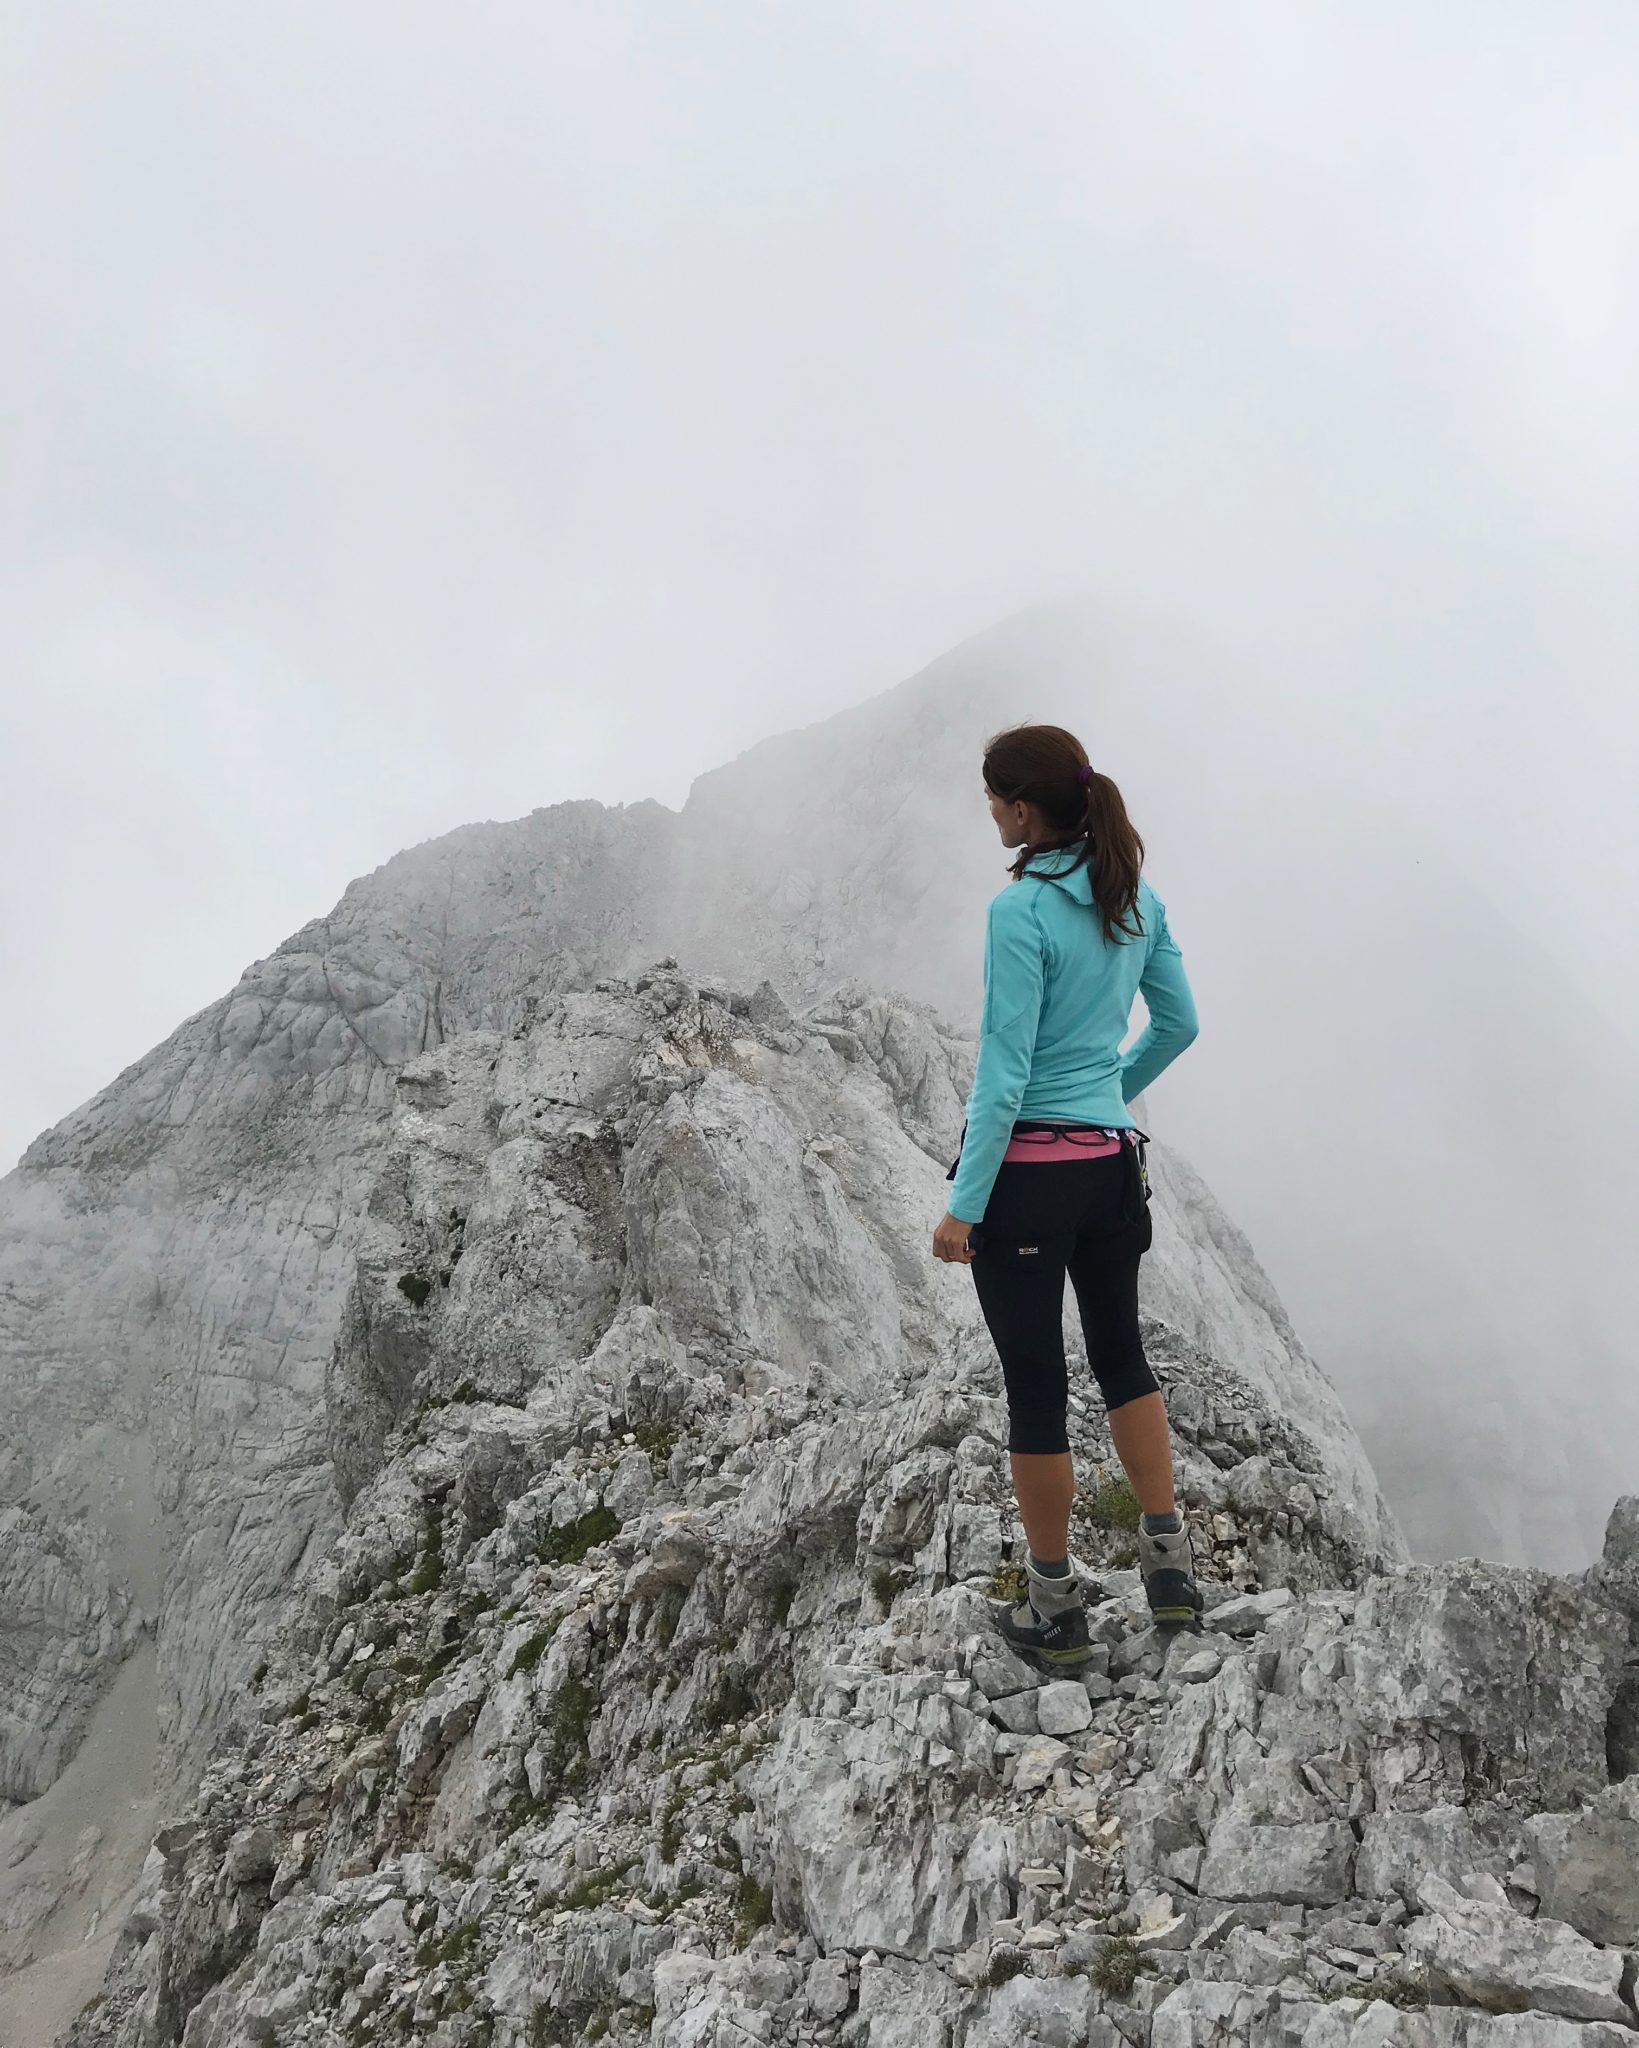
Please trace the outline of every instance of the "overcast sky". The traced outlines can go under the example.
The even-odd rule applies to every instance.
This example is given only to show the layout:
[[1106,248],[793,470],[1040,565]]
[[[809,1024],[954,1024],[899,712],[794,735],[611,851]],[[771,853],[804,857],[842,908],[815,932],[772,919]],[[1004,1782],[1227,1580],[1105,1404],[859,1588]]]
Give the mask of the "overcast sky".
[[1632,923],[1639,429],[1639,9],[1622,4],[1120,6],[1101,4],[621,4],[50,7],[11,0],[0,15],[0,204],[3,214],[0,884],[8,995],[0,1020],[0,1166],[396,848],[464,823],[577,797],[683,804],[690,779],[759,739],[873,694],[1003,614],[1068,588],[1158,602],[1275,646],[1293,610],[1417,614],[1419,651],[1367,689],[1317,673],[1305,711],[1335,720],[1339,770],[1382,779],[1387,818],[1413,813],[1544,940],[1588,1002],[1630,1035],[1639,968]]

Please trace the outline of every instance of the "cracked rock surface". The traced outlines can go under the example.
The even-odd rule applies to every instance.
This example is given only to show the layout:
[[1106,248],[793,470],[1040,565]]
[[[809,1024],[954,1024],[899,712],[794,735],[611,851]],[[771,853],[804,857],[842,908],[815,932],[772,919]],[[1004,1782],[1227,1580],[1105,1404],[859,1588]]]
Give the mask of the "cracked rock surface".
[[1635,1808],[1616,1762],[1634,1616],[1623,1603],[1632,1515],[1619,1503],[1601,1569],[1578,1580],[1480,1562],[1410,1565],[1339,1406],[1198,1182],[1157,1151],[1157,1257],[1146,1262],[1145,1337],[1167,1396],[1208,1609],[1204,1631],[1168,1638],[1148,1625],[1118,1464],[1076,1358],[1074,1554],[1090,1567],[1091,1667],[1045,1682],[994,1633],[989,1602],[1018,1590],[1000,1377],[965,1275],[925,1257],[968,1076],[935,1018],[852,984],[798,1015],[771,991],[703,987],[666,961],[647,975],[553,998],[511,1029],[468,1032],[407,1063],[334,1322],[320,1430],[338,1526],[277,1613],[260,1666],[230,1697],[209,1762],[158,1827],[99,1998],[72,2027],[72,2048],[395,2042],[528,2048],[585,2040],[967,2048],[972,2044],[1609,2043],[1634,2034]]

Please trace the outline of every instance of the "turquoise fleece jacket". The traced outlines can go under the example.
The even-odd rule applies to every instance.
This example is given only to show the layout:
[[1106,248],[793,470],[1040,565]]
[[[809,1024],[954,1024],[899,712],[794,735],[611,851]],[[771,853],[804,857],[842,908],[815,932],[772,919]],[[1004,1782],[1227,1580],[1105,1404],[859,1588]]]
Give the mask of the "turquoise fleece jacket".
[[[962,1222],[981,1220],[1015,1120],[1063,1121],[1126,1128],[1135,1124],[1126,1106],[1196,1038],[1198,1025],[1193,995],[1160,898],[1141,876],[1137,895],[1144,936],[1106,940],[1086,867],[1067,868],[1075,848],[1034,854],[1028,869],[994,896],[988,908],[978,1060],[948,1213]],[[1129,1049],[1121,1052],[1135,993],[1143,991],[1150,1021]]]

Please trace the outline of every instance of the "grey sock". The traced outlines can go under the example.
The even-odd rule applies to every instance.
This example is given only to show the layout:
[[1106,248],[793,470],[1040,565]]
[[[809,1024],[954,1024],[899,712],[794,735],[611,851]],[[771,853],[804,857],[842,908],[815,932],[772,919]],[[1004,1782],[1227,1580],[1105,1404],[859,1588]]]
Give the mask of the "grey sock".
[[1057,1565],[1038,1560],[1027,1547],[1029,1602],[1035,1613],[1044,1620],[1080,1607],[1083,1603],[1083,1592],[1070,1567],[1068,1557]]
[[1177,1533],[1183,1528],[1181,1514],[1176,1509],[1162,1514],[1143,1513],[1144,1532],[1151,1534]]

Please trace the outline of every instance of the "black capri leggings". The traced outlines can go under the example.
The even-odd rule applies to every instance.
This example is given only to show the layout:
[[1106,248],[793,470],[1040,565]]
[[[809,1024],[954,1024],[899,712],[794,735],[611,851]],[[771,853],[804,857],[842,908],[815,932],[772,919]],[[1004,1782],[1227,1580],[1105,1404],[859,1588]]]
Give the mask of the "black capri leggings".
[[1066,1425],[1068,1382],[1063,1337],[1064,1282],[1067,1271],[1076,1296],[1089,1361],[1108,1410],[1159,1388],[1144,1355],[1138,1317],[1138,1264],[1153,1242],[1153,1226],[1137,1148],[1123,1139],[1119,1151],[1078,1160],[1002,1162],[982,1219],[968,1234],[975,1254],[970,1263],[979,1302],[1000,1358],[1010,1413],[1009,1451],[1045,1454],[1069,1450]]

